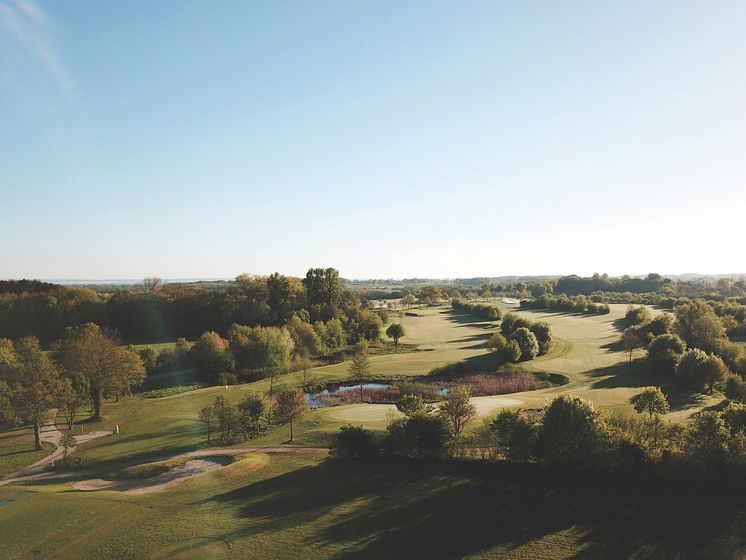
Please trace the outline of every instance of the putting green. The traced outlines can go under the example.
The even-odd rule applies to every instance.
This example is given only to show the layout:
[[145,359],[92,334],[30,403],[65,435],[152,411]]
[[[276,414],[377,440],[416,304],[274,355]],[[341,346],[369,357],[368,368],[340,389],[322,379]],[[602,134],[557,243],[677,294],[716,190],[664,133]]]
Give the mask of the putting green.
[[355,404],[332,407],[325,412],[333,419],[345,422],[362,422],[366,423],[375,422],[387,422],[390,418],[394,418],[401,415],[394,405],[384,404]]

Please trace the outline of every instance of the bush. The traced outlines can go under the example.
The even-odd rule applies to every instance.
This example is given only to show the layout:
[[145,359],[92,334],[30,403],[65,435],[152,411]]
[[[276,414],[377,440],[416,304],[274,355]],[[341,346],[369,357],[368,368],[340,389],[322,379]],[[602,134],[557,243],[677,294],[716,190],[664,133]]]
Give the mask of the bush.
[[509,340],[517,343],[521,351],[520,361],[525,361],[530,360],[537,356],[539,352],[539,345],[536,336],[527,328],[521,327],[517,329],[510,335]]
[[373,457],[379,454],[381,450],[379,441],[375,433],[360,426],[354,426],[346,425],[341,427],[334,439],[332,446],[331,456],[342,459],[365,459]]
[[425,404],[421,396],[412,394],[406,394],[401,396],[399,400],[396,404],[396,408],[405,415],[409,417],[425,412]]
[[708,356],[704,351],[697,349],[692,349],[685,353],[678,365],[676,369],[677,379],[694,390],[702,392],[707,391],[711,393],[715,385],[718,385],[724,381],[729,374],[728,370],[721,358],[713,354]]
[[533,457],[538,433],[536,424],[523,416],[520,412],[505,411],[499,413],[491,423],[490,428],[495,437],[497,449],[508,460],[520,462],[527,462]]
[[549,324],[545,322],[538,322],[531,325],[529,329],[535,336],[539,346],[539,355],[543,355],[549,352],[553,345],[552,337]]
[[546,383],[541,381],[537,375],[529,373],[507,371],[505,372],[471,374],[458,379],[458,383],[468,388],[473,395],[496,395],[535,390],[545,387]]
[[630,306],[625,315],[625,320],[628,326],[643,325],[649,323],[652,318],[650,311],[645,307],[634,307]]
[[228,372],[222,372],[217,375],[216,381],[216,385],[221,386],[233,385],[238,384],[239,380],[235,374]]
[[429,415],[421,414],[408,418],[396,419],[388,425],[385,440],[385,447],[392,453],[414,458],[443,458],[447,453],[451,442],[452,434],[447,420],[440,415]]
[[746,401],[746,381],[735,375],[731,375],[726,380],[724,387],[724,392],[727,398],[738,402],[745,403]]
[[501,316],[500,310],[496,307],[484,304],[473,304],[457,298],[454,298],[451,303],[453,309],[470,314],[476,317],[490,321],[498,320]]
[[536,453],[540,460],[547,463],[562,465],[591,466],[596,462],[603,447],[603,439],[602,426],[597,413],[590,402],[565,394],[557,397],[545,407],[537,439]]
[[672,334],[664,334],[653,339],[648,346],[648,354],[647,358],[650,364],[655,368],[667,374],[673,374],[686,349],[686,346],[683,340],[677,336]]
[[531,322],[512,313],[507,313],[504,317],[501,324],[501,331],[503,335],[509,339],[514,332],[520,328],[524,328],[528,329],[532,324]]

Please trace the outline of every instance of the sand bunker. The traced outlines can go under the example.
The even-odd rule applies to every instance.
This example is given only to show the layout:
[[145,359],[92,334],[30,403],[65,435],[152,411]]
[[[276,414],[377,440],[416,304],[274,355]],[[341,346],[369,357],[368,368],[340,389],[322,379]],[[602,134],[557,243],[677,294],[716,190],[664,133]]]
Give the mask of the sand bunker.
[[189,460],[175,467],[167,472],[144,479],[134,480],[91,479],[74,483],[74,489],[85,491],[116,490],[131,494],[144,494],[162,491],[180,482],[203,473],[211,471],[231,463],[232,459],[226,456],[213,456]]

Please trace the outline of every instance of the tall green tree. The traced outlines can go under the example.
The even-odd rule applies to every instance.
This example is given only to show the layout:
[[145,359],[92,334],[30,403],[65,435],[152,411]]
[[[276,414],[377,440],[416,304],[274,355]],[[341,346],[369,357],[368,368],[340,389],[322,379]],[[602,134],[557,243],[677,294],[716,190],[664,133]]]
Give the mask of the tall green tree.
[[295,422],[303,418],[309,411],[308,404],[304,392],[298,388],[288,388],[277,394],[276,401],[276,411],[277,421],[282,424],[289,424],[290,430],[290,443],[294,440],[293,426]]
[[715,351],[719,343],[725,336],[725,331],[722,323],[713,310],[705,301],[699,299],[694,301],[676,306],[674,312],[676,319],[675,327],[678,334],[690,348],[699,348],[708,352]]
[[70,382],[60,376],[58,368],[47,353],[43,351],[35,337],[24,337],[12,344],[8,341],[0,341],[0,380],[4,380],[7,387],[6,407],[1,413],[7,420],[20,423],[29,423],[33,426],[35,446],[37,450],[43,449],[41,438],[41,426],[52,417],[50,409],[58,405],[64,392],[69,388]]
[[263,395],[254,392],[250,392],[240,400],[237,406],[241,419],[241,423],[246,433],[246,426],[250,426],[254,434],[258,435],[260,432],[261,419],[267,411],[267,402]]
[[77,327],[69,328],[65,337],[55,346],[55,354],[66,371],[80,373],[88,379],[94,411],[94,417],[97,421],[102,418],[103,399],[106,394],[119,394],[144,381],[146,372],[139,354],[120,346],[116,337],[103,331],[97,324],[87,323]]
[[654,415],[662,415],[667,414],[670,408],[667,399],[659,387],[645,387],[642,392],[632,397],[632,403],[637,413],[648,413],[651,421]]
[[476,416],[477,409],[470,401],[471,394],[468,388],[457,384],[450,389],[444,403],[440,406],[440,411],[448,420],[451,426],[457,447],[460,441],[460,437],[465,427],[470,420]]
[[290,307],[291,291],[289,279],[285,276],[276,272],[267,277],[266,283],[267,285],[267,300],[272,316],[273,323],[277,325],[282,325],[288,318],[290,311]]
[[363,384],[365,379],[369,376],[370,370],[370,364],[367,352],[367,346],[363,343],[357,345],[349,366],[349,372],[351,377],[359,381],[359,390],[360,402],[363,402]]
[[393,339],[394,341],[395,348],[399,349],[398,348],[399,339],[406,336],[406,331],[404,327],[401,323],[392,323],[386,330],[386,335]]

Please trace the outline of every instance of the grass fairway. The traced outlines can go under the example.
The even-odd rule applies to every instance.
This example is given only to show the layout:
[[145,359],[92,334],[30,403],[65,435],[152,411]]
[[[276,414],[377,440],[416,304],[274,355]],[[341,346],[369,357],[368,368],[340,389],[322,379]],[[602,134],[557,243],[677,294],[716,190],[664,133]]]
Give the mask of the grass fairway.
[[[322,455],[251,455],[250,459],[196,477],[159,494],[133,496],[116,492],[74,492],[68,484],[23,487],[33,491],[0,508],[0,526],[4,527],[0,550],[1,558],[175,558],[179,559],[266,558],[502,558],[507,559],[552,558],[600,559],[613,558],[738,558],[746,528],[738,497],[703,488],[678,488],[675,484],[655,485],[638,481],[623,484],[591,476],[573,477],[534,466],[410,462],[391,458],[357,463],[324,460]],[[1,488],[0,498],[18,492],[19,488]]]

